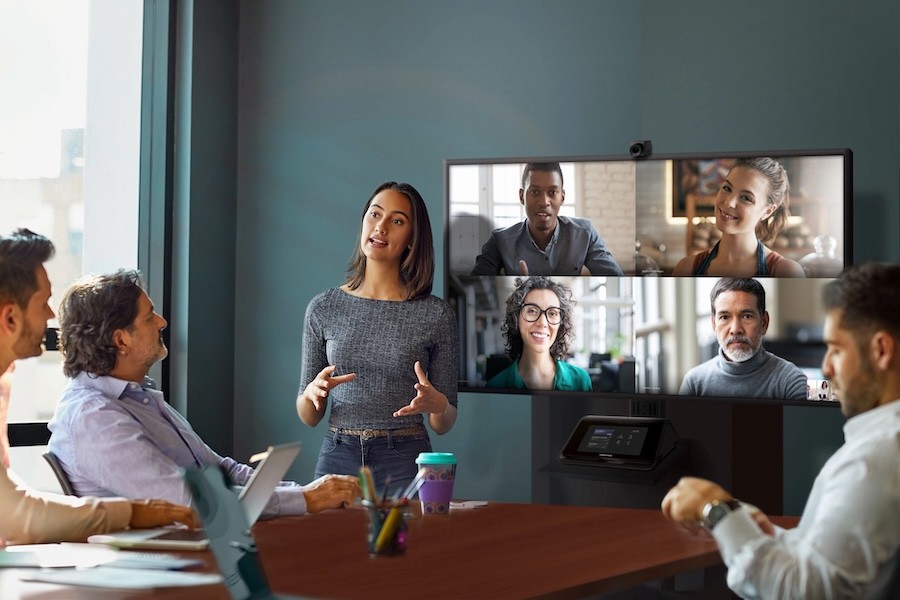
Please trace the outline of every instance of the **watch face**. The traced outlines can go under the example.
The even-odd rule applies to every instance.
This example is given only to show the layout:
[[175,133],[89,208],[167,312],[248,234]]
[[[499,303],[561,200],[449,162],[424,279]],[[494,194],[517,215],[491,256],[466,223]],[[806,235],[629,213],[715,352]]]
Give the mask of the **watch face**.
[[702,525],[711,531],[716,525],[721,520],[730,513],[740,507],[740,503],[735,500],[730,500],[726,502],[714,501],[705,506],[702,515]]
[[708,526],[710,529],[714,528],[716,524],[731,512],[729,507],[727,505],[720,503],[714,503],[709,509],[707,517]]

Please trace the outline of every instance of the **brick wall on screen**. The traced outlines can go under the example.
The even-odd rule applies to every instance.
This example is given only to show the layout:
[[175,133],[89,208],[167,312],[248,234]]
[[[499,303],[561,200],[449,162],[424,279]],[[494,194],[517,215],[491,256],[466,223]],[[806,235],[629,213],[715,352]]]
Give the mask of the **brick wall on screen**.
[[632,259],[635,247],[635,167],[633,162],[621,161],[591,162],[577,164],[575,173],[578,180],[579,200],[579,216],[589,218],[597,228],[610,250],[624,268],[626,262],[620,259]]

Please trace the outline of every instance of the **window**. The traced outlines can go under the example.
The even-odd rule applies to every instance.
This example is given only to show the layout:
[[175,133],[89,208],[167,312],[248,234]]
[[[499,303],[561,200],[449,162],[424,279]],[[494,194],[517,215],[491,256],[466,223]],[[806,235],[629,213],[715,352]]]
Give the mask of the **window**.
[[[4,91],[0,98],[0,229],[5,233],[24,226],[52,238],[57,254],[46,266],[54,289],[50,305],[55,308],[69,284],[86,273],[137,267],[143,1],[139,0],[1,0],[0,7],[0,80]],[[57,352],[47,352],[43,356],[18,362],[9,413],[9,422],[47,421],[65,382]]]
[[[485,217],[491,220],[491,228],[506,227],[525,220],[525,210],[520,202],[518,192],[521,187],[521,179],[525,164],[496,164],[492,165],[455,165],[450,171],[451,182],[449,188],[455,195],[450,198],[451,218],[464,215]],[[571,217],[578,216],[578,183],[575,177],[575,171],[573,163],[561,163],[566,194],[565,202],[560,209],[559,215]]]

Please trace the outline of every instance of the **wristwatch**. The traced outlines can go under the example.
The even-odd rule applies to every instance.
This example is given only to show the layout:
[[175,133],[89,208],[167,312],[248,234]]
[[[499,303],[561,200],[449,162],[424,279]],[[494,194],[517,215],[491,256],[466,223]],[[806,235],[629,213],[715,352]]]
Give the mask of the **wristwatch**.
[[727,501],[723,501],[715,500],[705,505],[702,511],[701,523],[703,527],[710,531],[724,518],[732,512],[741,508],[741,504],[737,499],[732,499]]

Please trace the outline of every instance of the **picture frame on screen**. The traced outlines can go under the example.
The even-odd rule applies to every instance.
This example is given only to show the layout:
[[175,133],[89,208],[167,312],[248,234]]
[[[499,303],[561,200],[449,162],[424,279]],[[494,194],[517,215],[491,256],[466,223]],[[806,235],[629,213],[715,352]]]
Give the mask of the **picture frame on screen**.
[[[761,347],[793,363],[805,373],[813,389],[822,379],[821,362],[824,357],[822,287],[852,262],[852,154],[848,149],[682,155],[635,160],[618,157],[584,157],[446,160],[445,165],[445,295],[457,314],[460,335],[459,390],[465,392],[556,395],[605,394],[615,397],[678,397],[686,372],[720,352],[711,321],[709,292],[719,277],[670,275],[678,261],[709,246],[715,224],[708,191],[721,185],[735,159],[769,155],[781,163],[791,180],[791,217],[769,247],[802,265],[806,277],[756,277],[766,292],[767,327]],[[526,218],[520,193],[523,170],[528,163],[559,163],[565,194],[559,214],[589,221],[620,268],[621,274],[596,275],[586,270],[568,269],[565,274],[525,271],[472,274],[477,260],[495,229],[513,226]],[[556,315],[567,332],[567,344],[554,347],[554,358],[569,375],[530,389],[525,377],[512,376],[523,344],[512,343],[508,312],[522,309],[522,297],[514,298],[516,288],[551,287],[557,296],[567,295],[565,319]],[[677,173],[693,173],[709,164],[702,185]],[[764,397],[760,400],[783,402],[806,401],[792,393],[790,398]],[[549,316],[539,310],[532,316],[549,321]],[[819,399],[814,388],[808,397]],[[560,383],[561,378],[582,383]],[[688,203],[678,207],[679,196]],[[507,306],[512,297],[519,304]]]

